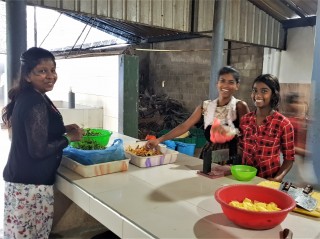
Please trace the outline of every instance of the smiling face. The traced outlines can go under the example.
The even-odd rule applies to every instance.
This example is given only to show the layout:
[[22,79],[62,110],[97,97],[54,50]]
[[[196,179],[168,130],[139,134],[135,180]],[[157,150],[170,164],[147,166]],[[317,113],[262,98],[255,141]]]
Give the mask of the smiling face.
[[265,83],[261,82],[255,82],[252,89],[251,97],[253,101],[255,106],[258,108],[271,108],[271,104],[272,91]]
[[57,79],[56,66],[55,62],[51,59],[42,59],[39,64],[35,66],[31,72],[28,75],[26,80],[31,83],[34,88],[35,89],[42,93],[45,93],[52,90]]
[[217,87],[219,94],[219,98],[225,99],[229,98],[228,99],[239,89],[239,83],[237,83],[234,77],[231,73],[227,73],[227,74],[220,75],[217,83]]

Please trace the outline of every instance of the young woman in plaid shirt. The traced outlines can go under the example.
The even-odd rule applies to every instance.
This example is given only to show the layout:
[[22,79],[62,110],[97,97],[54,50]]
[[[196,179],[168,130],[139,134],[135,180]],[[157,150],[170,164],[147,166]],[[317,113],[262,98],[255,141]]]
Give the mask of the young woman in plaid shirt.
[[[280,85],[277,77],[270,74],[265,74],[257,77],[253,83],[251,97],[256,107],[256,110],[245,115],[241,118],[240,125],[240,130],[241,134],[240,141],[240,148],[242,152],[242,164],[250,165],[256,167],[258,170],[258,176],[274,181],[281,182],[284,177],[289,171],[293,165],[295,152],[294,139],[294,130],[292,125],[288,119],[277,111],[280,100]],[[281,165],[280,156],[281,152],[283,155],[283,162]]]

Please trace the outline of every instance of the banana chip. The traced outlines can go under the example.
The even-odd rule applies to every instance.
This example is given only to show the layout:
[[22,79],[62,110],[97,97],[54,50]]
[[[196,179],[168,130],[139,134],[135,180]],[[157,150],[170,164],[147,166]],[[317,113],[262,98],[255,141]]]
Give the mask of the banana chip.
[[144,146],[141,146],[140,148],[139,144],[136,148],[133,148],[130,146],[127,147],[126,150],[127,151],[138,156],[146,157],[147,156],[153,156],[162,154],[160,150],[156,149],[148,149]]
[[253,201],[247,198],[246,198],[242,201],[244,202],[240,202],[235,200],[230,202],[229,205],[239,208],[252,211],[262,212],[266,212],[277,211],[281,210],[277,205],[276,203],[272,202],[268,203],[260,202],[256,200]]

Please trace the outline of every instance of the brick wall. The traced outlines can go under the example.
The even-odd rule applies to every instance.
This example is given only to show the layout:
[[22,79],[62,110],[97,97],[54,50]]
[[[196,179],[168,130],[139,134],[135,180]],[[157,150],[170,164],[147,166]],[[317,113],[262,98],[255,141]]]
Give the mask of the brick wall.
[[[180,101],[191,112],[204,100],[208,98],[209,92],[209,86],[211,66],[211,38],[196,39],[179,41],[175,41],[153,44],[153,49],[172,50],[186,50],[181,52],[175,51],[142,53],[137,52],[140,58],[140,80],[143,79],[146,88],[153,88],[154,93],[160,94],[165,93],[170,97]],[[240,89],[236,96],[241,99],[245,100],[251,106],[250,92],[252,80],[262,72],[263,54],[263,47],[250,46],[238,43],[231,43],[230,64],[239,70],[241,75],[241,84]]]
[[188,110],[193,111],[196,106],[203,100],[207,99],[209,93],[208,86],[209,88],[210,68],[210,51],[205,51],[200,49],[210,49],[209,41],[206,39],[199,39],[195,40],[190,40],[160,43],[154,45],[154,48],[160,49],[187,50],[183,52],[154,52],[150,53],[150,78],[154,83],[155,92],[160,93],[167,93],[170,97],[182,102]]
[[236,95],[239,98],[247,102],[248,105],[251,110],[255,109],[251,99],[251,93],[252,83],[255,78],[262,73],[263,61],[263,47],[251,46],[247,44],[233,43],[231,45],[231,49],[230,53],[231,63],[234,67],[240,71],[241,79],[240,89]]

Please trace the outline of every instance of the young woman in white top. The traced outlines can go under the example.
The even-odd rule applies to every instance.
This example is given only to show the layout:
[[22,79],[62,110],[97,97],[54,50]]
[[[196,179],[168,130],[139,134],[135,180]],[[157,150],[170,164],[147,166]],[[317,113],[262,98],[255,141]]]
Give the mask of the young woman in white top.
[[229,149],[229,159],[237,155],[237,137],[235,137],[230,141],[223,143],[214,143],[210,141],[210,134],[212,123],[215,118],[219,119],[221,124],[214,129],[222,134],[226,133],[224,126],[228,126],[237,129],[239,126],[240,118],[245,114],[249,112],[249,108],[245,102],[235,98],[233,95],[239,89],[240,81],[240,75],[237,70],[230,66],[226,66],[221,68],[218,75],[218,79],[216,84],[219,95],[217,99],[205,101],[197,107],[189,118],[184,122],[176,127],[166,134],[156,139],[147,141],[147,147],[152,148],[164,141],[172,139],[181,135],[186,132],[203,118],[204,124],[205,135],[208,142],[203,148],[200,157],[203,158],[206,152],[210,152],[222,149]]

